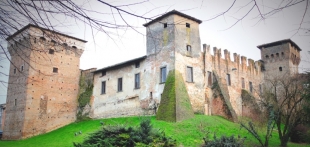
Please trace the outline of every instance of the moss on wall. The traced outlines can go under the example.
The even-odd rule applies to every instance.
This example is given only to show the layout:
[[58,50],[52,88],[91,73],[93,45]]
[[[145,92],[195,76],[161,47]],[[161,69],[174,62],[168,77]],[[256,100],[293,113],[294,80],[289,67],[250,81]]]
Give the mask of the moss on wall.
[[225,108],[225,114],[228,116],[223,116],[235,122],[239,121],[238,120],[237,115],[230,102],[230,98],[228,88],[226,84],[221,83],[221,78],[220,80],[216,72],[217,71],[213,71],[214,74],[216,78],[216,80],[213,84],[212,86],[213,94],[214,94],[213,97],[220,97],[224,103],[223,104],[223,108]]
[[194,117],[194,114],[189,97],[184,81],[181,73],[176,70],[175,73],[175,83],[176,103],[176,120],[179,121],[180,121]]
[[93,84],[92,82],[88,82],[85,77],[86,76],[82,74],[80,78],[79,85],[80,89],[79,87],[79,94],[78,101],[80,109],[82,107],[83,107],[90,102],[90,99],[92,94],[93,88]]
[[256,101],[254,96],[246,90],[243,89],[242,92],[241,96],[243,105],[249,107],[247,108],[251,108],[251,111],[257,114],[261,114],[262,113],[259,107],[259,106]]
[[158,120],[162,120],[170,122],[176,122],[176,106],[175,87],[175,73],[174,71],[170,71],[167,77],[165,84],[164,90],[162,94],[160,104],[156,115],[156,119]]
[[82,72],[80,77],[79,86],[79,94],[77,99],[78,101],[78,111],[76,115],[77,120],[76,120],[77,122],[80,121],[89,119],[88,114],[89,116],[89,109],[85,109],[88,107],[84,107],[90,103],[91,95],[92,97],[93,87],[93,82],[92,78],[93,74],[89,72],[85,73]]
[[189,118],[194,117],[194,115],[187,91],[184,83],[183,78],[180,72],[173,70],[171,70],[168,75],[165,85],[161,100],[156,117],[157,120],[162,120],[170,122],[175,122],[184,120]]

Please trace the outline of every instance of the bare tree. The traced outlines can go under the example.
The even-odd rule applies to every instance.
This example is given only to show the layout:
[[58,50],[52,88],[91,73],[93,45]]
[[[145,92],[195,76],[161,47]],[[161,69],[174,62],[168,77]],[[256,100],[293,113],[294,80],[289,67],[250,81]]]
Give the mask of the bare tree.
[[[92,10],[88,6],[90,1],[88,0],[81,1],[61,0],[4,0],[0,2],[0,62],[7,60],[11,63],[11,66],[16,66],[11,61],[8,53],[6,39],[13,34],[28,24],[32,24],[46,29],[42,29],[43,32],[49,30],[57,32],[57,28],[62,27],[69,27],[76,24],[81,24],[90,28],[94,38],[94,33],[98,31],[104,33],[113,40],[113,33],[109,30],[123,30],[132,29],[136,31],[136,27],[127,22],[123,17],[123,15],[128,15],[147,20],[152,20],[152,18],[147,18],[142,15],[131,13],[123,9],[125,7],[129,7],[145,3],[148,1],[142,1],[135,3],[124,3],[124,5],[115,6],[103,1],[96,2],[98,4],[109,7],[110,7],[112,13],[106,13]],[[24,44],[19,42],[19,39],[13,38],[20,50],[20,51],[15,53],[29,65],[27,57],[23,55],[23,50],[27,49]],[[95,17],[99,15],[113,17],[121,17],[124,22],[117,22],[114,18],[114,22]],[[0,72],[1,76],[10,76],[1,70]],[[0,84],[6,85],[6,81],[0,80]],[[45,56],[43,55],[37,54],[36,56]],[[19,68],[15,67],[19,73]]]
[[[302,123],[306,121],[308,115],[310,115],[305,108],[309,107],[309,103],[307,101],[310,93],[308,83],[310,78],[309,74],[298,74],[300,75],[295,75],[291,77],[287,76],[276,78],[266,79],[265,88],[261,101],[264,107],[268,107],[272,106],[275,116],[274,119],[278,132],[280,141],[282,146],[287,146],[287,142],[288,142],[291,135],[292,131],[297,125]],[[269,108],[267,111],[271,111]]]
[[[250,19],[255,19],[257,20],[257,24],[262,22],[276,14],[280,13],[286,9],[288,9],[294,7],[300,6],[302,12],[303,12],[299,22],[298,23],[297,21],[298,25],[294,31],[295,32],[293,35],[299,34],[307,36],[309,36],[310,30],[309,24],[309,20],[306,20],[308,14],[309,15],[310,14],[309,9],[310,1],[308,0],[284,0],[273,2],[253,0],[249,0],[240,6],[236,4],[236,0],[232,0],[231,4],[227,9],[211,18],[204,20],[205,21],[210,21],[222,16],[224,17],[227,15],[232,15],[235,19],[235,21],[227,28],[223,30],[227,30],[233,27],[237,24],[241,22],[247,17],[249,17],[252,13],[255,17]],[[234,17],[239,11],[240,15],[241,16],[235,17]],[[229,13],[237,9],[237,12],[233,12],[234,14]]]

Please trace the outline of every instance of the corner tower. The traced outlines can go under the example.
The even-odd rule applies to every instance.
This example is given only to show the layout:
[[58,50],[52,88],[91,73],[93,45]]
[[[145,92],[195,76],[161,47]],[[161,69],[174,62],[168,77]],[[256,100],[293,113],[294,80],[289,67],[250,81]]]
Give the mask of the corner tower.
[[6,107],[6,115],[3,135],[3,139],[10,140],[27,138],[36,135],[48,132],[68,124],[76,120],[78,85],[80,73],[79,68],[79,59],[83,52],[86,41],[70,36],[29,24],[6,39],[8,42],[8,50],[11,56],[11,63],[10,68]]
[[265,76],[279,77],[280,76],[296,74],[298,73],[298,66],[300,62],[300,52],[301,50],[298,45],[291,40],[289,39],[285,39],[287,40],[282,40],[257,46],[261,51],[261,59],[263,60],[264,64]]

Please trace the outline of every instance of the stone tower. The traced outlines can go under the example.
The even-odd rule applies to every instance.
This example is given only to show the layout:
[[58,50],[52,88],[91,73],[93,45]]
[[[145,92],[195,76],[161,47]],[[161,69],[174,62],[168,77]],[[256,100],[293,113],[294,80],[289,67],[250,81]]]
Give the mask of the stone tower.
[[[154,83],[165,83],[161,81],[161,76],[155,75],[159,73],[168,75],[169,71],[174,70],[181,74],[185,83],[187,89],[191,89],[188,94],[195,112],[199,112],[203,113],[204,109],[204,99],[205,101],[204,92],[204,78],[203,67],[205,63],[201,62],[203,55],[201,51],[201,47],[199,29],[199,24],[203,22],[198,19],[175,10],[172,10],[161,16],[145,24],[144,25],[147,31],[147,58],[152,65],[156,68],[155,73],[152,77],[156,77]],[[164,84],[160,84],[159,88],[161,92],[164,87]],[[165,68],[165,71],[161,70]],[[177,90],[179,88],[174,88]]]
[[83,52],[86,41],[70,36],[29,24],[15,33],[7,38],[8,44],[8,50],[11,56],[11,60],[6,107],[6,115],[3,135],[3,139],[11,140],[16,139],[21,139],[48,132],[55,129],[63,126],[75,121],[76,117],[77,103],[77,98],[79,86],[79,59]]
[[270,77],[270,78],[283,76],[287,76],[298,73],[298,66],[300,62],[300,53],[301,49],[292,40],[288,39],[284,40],[282,40],[257,46],[261,51],[261,59],[262,59],[264,63],[265,77]]

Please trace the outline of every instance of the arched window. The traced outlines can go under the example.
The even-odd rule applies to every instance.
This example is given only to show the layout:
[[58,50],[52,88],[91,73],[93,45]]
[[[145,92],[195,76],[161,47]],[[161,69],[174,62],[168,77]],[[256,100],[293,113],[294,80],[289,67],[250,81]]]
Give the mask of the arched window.
[[271,58],[274,58],[274,54],[271,54]]
[[266,55],[266,58],[269,59],[269,57],[270,56]]
[[276,53],[276,57],[279,57],[279,53]]
[[279,67],[279,71],[282,71],[282,67]]

